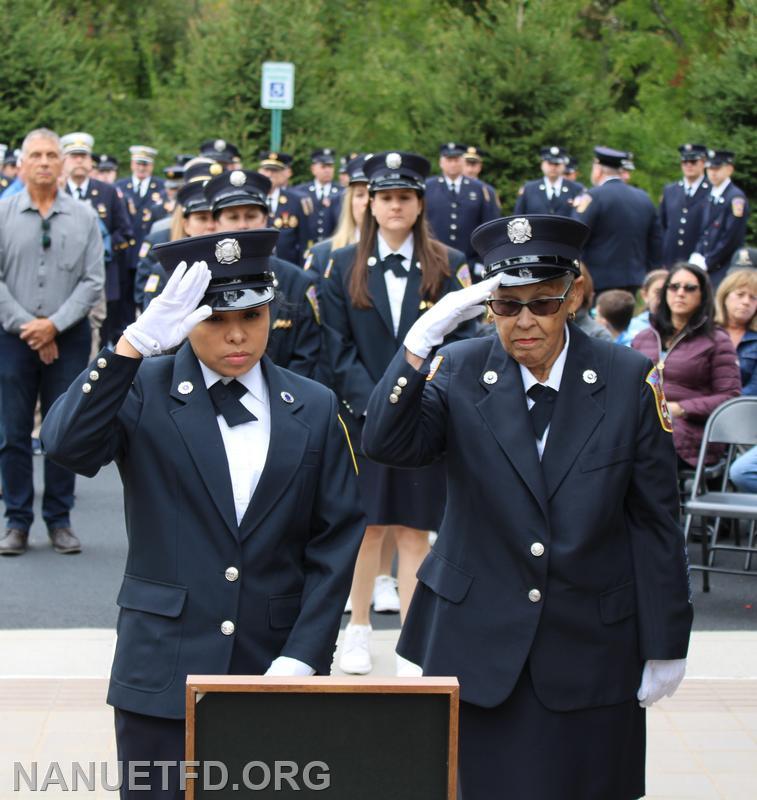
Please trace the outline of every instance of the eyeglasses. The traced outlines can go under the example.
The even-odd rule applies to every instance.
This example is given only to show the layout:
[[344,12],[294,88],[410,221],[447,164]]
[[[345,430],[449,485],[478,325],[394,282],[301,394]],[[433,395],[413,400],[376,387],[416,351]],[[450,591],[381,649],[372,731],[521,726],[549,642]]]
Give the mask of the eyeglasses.
[[682,289],[687,293],[692,293],[696,291],[700,288],[698,284],[696,284],[670,283],[668,287],[668,291],[675,293]]
[[43,219],[41,224],[42,232],[42,241],[41,239],[42,246],[45,250],[49,249],[51,245],[51,240],[50,231],[51,225],[49,219]]
[[488,299],[486,303],[494,314],[501,316],[514,317],[518,316],[523,308],[527,307],[529,312],[537,316],[546,316],[556,314],[565,300],[572,286],[572,281],[561,296],[539,298],[528,301],[521,301],[513,299]]

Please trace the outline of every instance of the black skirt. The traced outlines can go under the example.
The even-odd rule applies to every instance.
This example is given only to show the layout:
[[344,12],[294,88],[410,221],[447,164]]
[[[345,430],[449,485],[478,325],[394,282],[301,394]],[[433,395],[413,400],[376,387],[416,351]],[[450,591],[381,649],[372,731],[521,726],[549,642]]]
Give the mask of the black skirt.
[[446,478],[443,463],[416,469],[401,469],[385,466],[371,461],[363,455],[357,455],[361,498],[368,525],[401,525],[425,531],[438,530],[443,516],[446,500]]
[[543,707],[534,691],[527,666],[509,698],[496,708],[483,708],[462,702],[460,707],[459,772],[461,800],[635,800],[645,795],[645,761],[646,739],[645,712],[635,700],[617,705],[567,712],[555,712]]

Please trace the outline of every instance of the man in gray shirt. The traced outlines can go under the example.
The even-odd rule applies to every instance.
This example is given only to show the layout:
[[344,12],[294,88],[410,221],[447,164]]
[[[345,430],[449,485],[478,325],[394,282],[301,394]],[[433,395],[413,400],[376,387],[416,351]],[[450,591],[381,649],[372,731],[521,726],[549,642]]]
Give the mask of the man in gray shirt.
[[[104,283],[103,245],[96,216],[90,205],[78,202],[59,188],[62,165],[61,145],[57,134],[44,128],[29,132],[22,145],[21,166],[25,189],[0,203],[0,465],[7,523],[5,534],[0,536],[0,555],[18,555],[25,551],[33,518],[32,504],[34,495],[31,441],[35,404],[39,396],[43,415],[87,364],[90,346],[88,313],[100,296]],[[53,547],[60,553],[80,552],[81,546],[70,525],[70,511],[73,505],[75,474],[45,459],[42,513]]]

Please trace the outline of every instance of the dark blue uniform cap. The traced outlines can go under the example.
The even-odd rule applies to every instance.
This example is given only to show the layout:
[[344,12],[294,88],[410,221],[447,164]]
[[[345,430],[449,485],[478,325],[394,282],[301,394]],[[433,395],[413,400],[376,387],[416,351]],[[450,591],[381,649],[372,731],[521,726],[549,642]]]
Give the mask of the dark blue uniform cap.
[[678,147],[681,161],[685,161],[706,160],[707,156],[707,149],[705,145],[701,144],[695,144],[687,143]]
[[263,150],[259,152],[260,166],[271,169],[283,169],[291,165],[293,161],[293,156],[289,154],[276,151]]
[[484,262],[484,278],[501,274],[501,286],[515,286],[531,284],[553,279],[569,273],[574,276],[580,275],[579,256],[591,230],[585,224],[569,218],[555,215],[529,215],[505,217],[485,223],[474,230],[470,240]]
[[200,146],[200,155],[206,157],[211,158],[222,163],[230,163],[235,159],[240,158],[240,153],[237,147],[223,139],[219,138],[215,139],[210,139],[202,142]]
[[565,149],[554,145],[550,146],[540,148],[540,160],[558,164],[566,163],[568,157]]
[[163,171],[167,179],[173,181],[179,181],[183,180],[184,176],[184,166],[182,165],[177,164],[164,168]]
[[715,150],[711,149],[707,151],[707,166],[719,166],[734,163],[735,155],[734,151],[724,150]]
[[465,160],[476,162],[483,161],[484,157],[488,156],[487,152],[475,146],[470,145],[466,147],[463,155]]
[[576,171],[577,167],[577,163],[570,155],[566,153],[565,158],[565,172],[572,172]]
[[182,239],[153,246],[153,251],[167,273],[171,273],[182,260],[190,266],[196,261],[206,261],[212,276],[205,296],[200,303],[209,305],[215,310],[241,310],[266,304],[273,299],[275,277],[269,266],[269,260],[279,236],[277,229],[259,229],[259,230],[219,233]]
[[349,184],[368,183],[368,178],[364,171],[364,165],[367,157],[362,155],[358,155],[349,160],[346,166],[346,172],[349,176]]
[[599,164],[617,169],[623,168],[623,162],[628,159],[628,153],[603,146],[596,146],[594,150],[595,159]]
[[257,205],[267,209],[267,197],[271,189],[271,181],[262,174],[249,170],[235,170],[224,172],[210,180],[204,187],[206,197],[215,216],[224,208],[245,205]]
[[464,144],[453,142],[448,142],[440,145],[439,152],[440,156],[447,157],[457,157],[462,156],[468,147]]
[[97,169],[102,170],[117,170],[119,163],[117,157],[102,153],[97,156],[93,155],[93,159]]
[[366,158],[363,167],[364,173],[368,179],[370,192],[401,188],[411,189],[422,194],[425,190],[425,182],[430,170],[430,162],[419,154],[401,151],[385,151]]
[[187,163],[195,158],[196,156],[189,154],[177,154],[175,157],[175,164],[182,166],[186,166]]
[[311,154],[311,163],[334,164],[335,162],[335,153],[333,149],[329,148],[322,148],[314,150]]
[[203,184],[218,175],[224,172],[223,168],[216,162],[204,158],[195,160],[190,166],[185,168],[184,175],[184,182],[189,183],[197,181],[201,181]]
[[185,217],[191,213],[211,210],[211,206],[204,193],[204,185],[213,178],[212,168],[220,168],[217,163],[208,160],[193,164],[184,171],[184,184],[177,193],[177,199]]

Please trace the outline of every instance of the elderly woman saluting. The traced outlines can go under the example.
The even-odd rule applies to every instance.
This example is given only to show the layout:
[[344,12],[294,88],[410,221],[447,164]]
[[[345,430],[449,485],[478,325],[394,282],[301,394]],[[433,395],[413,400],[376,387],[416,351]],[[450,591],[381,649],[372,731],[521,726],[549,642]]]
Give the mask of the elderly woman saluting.
[[[460,780],[464,800],[484,800],[505,795],[533,800],[630,800],[644,795],[645,707],[674,692],[684,675],[691,618],[683,537],[677,521],[676,461],[664,398],[652,362],[634,351],[589,338],[569,321],[580,305],[579,253],[589,229],[575,221],[551,215],[499,219],[477,228],[472,239],[485,264],[485,281],[446,296],[415,323],[370,399],[362,442],[368,457],[399,467],[418,467],[444,457],[448,492],[447,508],[436,545],[419,569],[418,582],[397,651],[422,667],[425,675],[456,675],[461,681]],[[426,359],[450,330],[479,311],[486,300],[495,316],[497,335],[457,342],[441,349],[427,368]]]

